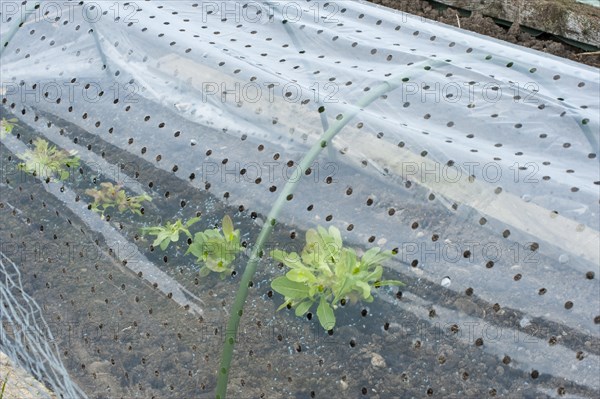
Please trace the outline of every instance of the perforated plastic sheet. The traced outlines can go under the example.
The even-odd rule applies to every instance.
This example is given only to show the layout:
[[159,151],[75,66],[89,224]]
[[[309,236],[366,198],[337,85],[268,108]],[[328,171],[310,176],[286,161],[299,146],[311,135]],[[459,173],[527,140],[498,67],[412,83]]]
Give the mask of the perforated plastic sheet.
[[[530,385],[532,369],[549,378],[533,378],[532,393],[559,396],[568,384],[581,396],[592,396],[600,389],[598,332],[599,198],[600,173],[598,159],[600,91],[599,70],[361,2],[151,2],[132,3],[74,2],[55,8],[42,4],[15,33],[2,55],[3,111],[61,148],[78,150],[84,162],[102,178],[123,181],[132,192],[146,191],[159,198],[169,197],[173,184],[190,188],[169,202],[177,207],[181,201],[194,205],[195,192],[215,195],[205,206],[218,214],[223,206],[238,210],[238,224],[247,218],[259,225],[286,182],[294,178],[298,161],[329,125],[356,108],[360,100],[390,81],[394,87],[360,112],[326,147],[283,210],[282,223],[301,239],[306,228],[330,224],[342,229],[346,242],[359,247],[378,245],[400,252],[387,267],[409,283],[400,301],[388,292],[380,293],[400,315],[383,315],[406,327],[421,322],[446,332],[454,324],[462,326],[461,344],[468,348],[485,333],[484,357],[498,361],[488,371],[506,367],[525,373],[516,380]],[[381,382],[382,397],[408,392],[459,392],[443,378],[434,389],[423,374],[415,374],[400,388]],[[1,35],[7,37],[21,10],[3,9]],[[439,364],[440,342],[430,337],[431,353],[415,362]],[[409,371],[404,355],[390,352],[391,372]],[[482,372],[496,392],[508,394],[513,388]],[[153,206],[154,219],[173,219],[186,209],[174,214]],[[495,337],[480,328],[489,325],[505,333]],[[188,266],[193,263],[179,252],[175,257]],[[337,382],[320,382],[325,392]],[[4,150],[17,154],[13,148],[9,137]],[[255,238],[248,231],[245,237],[250,246]],[[170,273],[170,263],[159,266]],[[208,213],[213,223],[221,219]],[[516,361],[502,363],[508,355]],[[226,290],[235,290],[235,280]]]

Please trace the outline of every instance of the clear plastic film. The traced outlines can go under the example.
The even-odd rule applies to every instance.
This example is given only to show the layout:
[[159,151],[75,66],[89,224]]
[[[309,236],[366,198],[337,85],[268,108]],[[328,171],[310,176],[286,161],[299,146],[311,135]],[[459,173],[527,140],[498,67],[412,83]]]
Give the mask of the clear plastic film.
[[[600,76],[597,69],[364,2],[151,2],[91,2],[59,4],[46,1],[26,17],[2,53],[3,118],[18,118],[17,125],[34,133],[4,137],[2,159],[13,181],[17,174],[6,159],[31,137],[41,137],[59,147],[76,151],[95,177],[123,183],[128,190],[168,201],[165,206],[147,206],[151,220],[171,220],[201,207],[205,221],[218,222],[224,213],[236,212],[249,245],[283,186],[291,179],[302,179],[279,219],[284,231],[294,231],[301,240],[309,227],[333,225],[343,232],[344,242],[362,249],[375,245],[399,251],[386,269],[408,283],[400,300],[390,291],[379,292],[387,306],[378,311],[376,324],[400,326],[390,344],[408,338],[411,352],[415,337],[405,331],[420,323],[445,331],[454,324],[463,327],[456,351],[467,358],[484,325],[505,333],[484,340],[483,354],[472,355],[492,370],[504,368],[536,395],[557,396],[561,387],[579,397],[593,397],[598,388],[598,277],[600,260],[599,183]],[[174,271],[173,258],[193,276],[194,264],[182,252],[172,253],[169,262],[154,265],[186,288],[177,300],[222,321],[225,315],[207,309],[215,299]],[[439,367],[447,342],[428,336],[431,354],[412,357],[399,348],[382,354],[394,374],[409,373],[411,358],[417,370]],[[436,374],[416,374],[400,387],[381,382],[382,397],[424,394],[430,387],[438,395],[458,392],[458,388]],[[359,113],[327,144],[309,172],[298,175],[297,163],[329,126],[353,110]],[[514,387],[500,378],[470,371],[474,392],[482,396],[482,385],[508,395]],[[24,5],[3,6],[1,34],[5,37],[23,14]],[[150,262],[155,258],[134,238],[136,226],[145,220],[130,223],[120,234]],[[358,110],[361,99],[386,82],[400,82],[367,107]],[[315,382],[315,392],[328,392],[341,383],[335,379]],[[85,176],[67,188],[75,196],[93,181]],[[213,369],[200,372],[205,391],[211,391]],[[96,388],[90,377],[80,373],[91,397]],[[273,397],[304,390],[292,383]],[[225,294],[235,291],[235,280],[219,286]],[[348,324],[363,331],[362,321],[348,315]],[[530,376],[532,369],[550,377],[543,382]],[[295,326],[306,321],[276,314]],[[237,394],[250,392],[234,378]],[[315,345],[312,361],[327,350]],[[128,393],[130,381],[118,388]],[[266,271],[274,266],[265,259]],[[502,363],[508,355],[516,361]],[[241,366],[238,372],[252,374]]]

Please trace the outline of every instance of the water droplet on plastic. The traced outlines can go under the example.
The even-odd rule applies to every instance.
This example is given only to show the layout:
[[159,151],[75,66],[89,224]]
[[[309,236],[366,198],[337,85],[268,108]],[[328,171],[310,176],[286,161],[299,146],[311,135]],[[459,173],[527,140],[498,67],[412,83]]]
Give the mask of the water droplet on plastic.
[[451,285],[451,281],[450,277],[447,276],[443,278],[441,282],[442,287],[449,287]]
[[532,199],[530,195],[526,194],[525,194],[521,197],[524,202],[530,202]]
[[561,264],[564,264],[569,262],[569,256],[566,254],[561,254],[558,259]]
[[197,141],[195,139],[191,139],[190,141],[190,145],[193,146],[197,145]]

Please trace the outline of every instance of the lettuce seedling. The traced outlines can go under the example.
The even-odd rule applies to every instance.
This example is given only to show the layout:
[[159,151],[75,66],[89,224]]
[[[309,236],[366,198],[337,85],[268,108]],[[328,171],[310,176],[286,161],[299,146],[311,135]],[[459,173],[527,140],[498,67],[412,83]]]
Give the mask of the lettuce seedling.
[[387,285],[404,285],[400,280],[381,280],[383,272],[382,262],[392,257],[394,253],[390,251],[382,251],[377,246],[365,252],[360,259],[354,250],[343,246],[340,230],[332,226],[327,230],[320,226],[316,229],[309,229],[306,234],[306,244],[301,254],[276,250],[271,251],[271,257],[282,263],[290,269],[286,274],[273,280],[271,284],[272,289],[285,297],[285,301],[278,310],[290,306],[295,308],[295,314],[300,317],[307,313],[315,303],[318,305],[316,314],[322,327],[327,331],[334,328],[336,321],[334,311],[342,299],[354,302],[361,300],[373,302],[372,288]]
[[94,202],[88,208],[101,214],[104,219],[104,212],[109,208],[114,207],[121,213],[128,210],[139,215],[143,215],[141,210],[143,201],[152,201],[151,197],[145,193],[138,196],[128,196],[123,188],[121,188],[121,184],[114,185],[109,182],[100,183],[101,189],[87,189],[85,193],[94,198]]
[[193,241],[190,245],[186,254],[191,253],[197,257],[197,262],[205,264],[199,271],[200,276],[206,276],[212,271],[217,273],[221,273],[221,278],[225,278],[225,273],[230,274],[232,271],[231,263],[235,260],[237,253],[243,249],[240,243],[240,230],[234,230],[233,223],[230,217],[227,215],[223,218],[222,225],[222,233],[217,229],[209,229],[195,234]]
[[7,119],[3,117],[0,121],[0,139],[4,139],[7,135],[12,133],[13,128],[18,124],[15,122],[19,121],[15,118]]
[[75,168],[79,166],[79,157],[75,156],[76,151],[66,151],[58,149],[54,146],[50,146],[47,140],[38,138],[33,142],[34,147],[33,151],[29,149],[24,153],[17,155],[26,162],[19,164],[18,168],[41,178],[50,178],[57,175],[60,180],[66,180],[70,175],[69,168]]
[[156,226],[146,227],[141,229],[142,233],[157,236],[152,245],[159,248],[164,251],[168,246],[170,242],[178,242],[181,233],[184,233],[187,237],[192,238],[192,236],[188,229],[191,226],[200,220],[200,217],[193,217],[186,222],[184,225],[180,218],[173,223],[168,222],[163,226]]

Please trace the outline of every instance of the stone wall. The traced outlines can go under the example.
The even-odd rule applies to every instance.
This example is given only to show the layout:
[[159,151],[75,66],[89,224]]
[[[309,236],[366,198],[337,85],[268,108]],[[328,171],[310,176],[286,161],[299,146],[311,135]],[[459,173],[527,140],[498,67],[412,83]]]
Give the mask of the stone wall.
[[453,7],[479,12],[486,16],[506,20],[512,22],[517,22],[521,25],[594,46],[600,47],[600,8],[578,3],[574,0],[434,0]]

